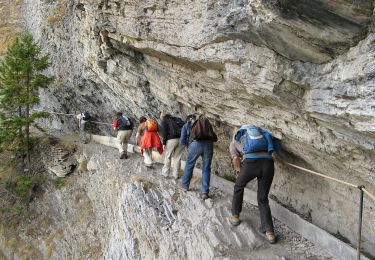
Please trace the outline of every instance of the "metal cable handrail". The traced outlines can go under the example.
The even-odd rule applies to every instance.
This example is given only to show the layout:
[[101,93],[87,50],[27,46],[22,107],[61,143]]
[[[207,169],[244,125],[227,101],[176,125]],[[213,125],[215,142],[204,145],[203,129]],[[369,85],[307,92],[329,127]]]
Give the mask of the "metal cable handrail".
[[364,192],[365,193],[372,199],[375,201],[375,196],[365,189],[365,187],[362,187],[362,189]]
[[[51,112],[43,110],[34,109],[33,111],[44,112],[52,114],[62,115],[71,116],[76,116],[76,114],[62,113],[55,112]],[[98,121],[91,121],[90,119],[90,123],[93,123],[105,125],[112,125],[111,123],[107,123]]]
[[339,183],[352,187],[360,189],[359,206],[358,229],[358,234],[357,255],[357,259],[359,260],[361,256],[360,254],[361,250],[361,244],[362,228],[363,208],[363,198],[364,192],[370,198],[375,201],[375,196],[365,189],[365,186],[361,185],[357,185],[347,182],[341,180],[336,178],[319,173],[299,166],[286,162],[286,164],[293,167],[301,170],[321,177],[326,178]]
[[[375,201],[375,196],[365,189],[365,187],[366,186],[353,184],[333,177],[325,175],[321,173],[317,172],[286,162],[284,162],[288,165],[295,168],[315,175],[349,186],[354,188],[358,188],[360,191],[359,211],[358,230],[358,236],[357,255],[357,259],[359,260],[361,255],[360,256],[361,246],[362,223],[363,203],[363,195],[364,193],[370,198],[374,201]],[[51,112],[40,110],[35,110],[34,108],[34,111],[45,112],[53,114],[62,115],[73,116],[77,116],[74,114],[68,114],[55,112]],[[92,123],[107,125],[111,125],[113,124],[103,122],[95,121],[89,121]]]
[[[361,185],[358,185],[347,182],[344,181],[330,176],[325,175],[321,173],[310,170],[290,163],[286,162],[286,164],[293,167],[318,176],[329,179],[348,186],[361,189],[373,200],[375,201],[375,196],[365,189],[365,187]],[[51,112],[43,110],[34,109],[34,111],[50,113],[51,114],[63,115],[70,116],[76,116],[76,114],[63,113],[55,112]],[[111,125],[113,124],[97,121],[90,121],[90,123],[93,123],[107,125]]]
[[342,180],[329,176],[313,171],[296,165],[286,162],[286,164],[298,169],[311,173],[318,176],[332,180],[343,184],[348,186],[356,188],[360,187],[359,185],[351,184],[353,183],[346,182]]

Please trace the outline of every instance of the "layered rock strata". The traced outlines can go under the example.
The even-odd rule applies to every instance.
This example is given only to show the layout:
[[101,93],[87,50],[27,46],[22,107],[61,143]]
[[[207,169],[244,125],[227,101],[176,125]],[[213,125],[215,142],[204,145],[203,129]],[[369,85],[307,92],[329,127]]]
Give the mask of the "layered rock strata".
[[232,227],[227,219],[230,214],[228,209],[230,201],[226,194],[212,188],[211,199],[204,201],[199,198],[199,179],[193,179],[191,191],[185,192],[176,185],[175,181],[161,176],[161,166],[151,170],[145,167],[141,157],[133,154],[128,160],[119,160],[115,149],[89,144],[78,151],[81,157],[88,161],[87,171],[79,173],[77,171],[65,178],[65,184],[58,190],[44,184],[44,194],[30,203],[27,221],[21,221],[16,231],[0,228],[0,253],[7,259],[187,259],[319,259],[327,256],[317,247],[292,232],[275,221],[276,231],[278,235],[278,244],[271,246],[256,229],[260,224],[258,209],[244,207],[243,221],[239,227]]
[[[57,75],[55,86],[41,93],[44,108],[61,112],[93,111],[101,121],[109,120],[115,110],[121,110],[136,117],[146,114],[157,117],[159,111],[164,110],[182,116],[197,110],[212,118],[220,140],[215,148],[214,173],[223,174],[230,170],[230,161],[227,150],[233,126],[251,122],[267,129],[281,140],[283,150],[279,152],[272,195],[281,202],[307,217],[314,223],[355,244],[358,202],[358,191],[287,167],[283,161],[289,161],[343,180],[364,185],[374,193],[375,131],[374,103],[375,45],[373,1],[329,0],[300,1],[288,0],[242,0],[230,1],[222,0],[176,1],[172,0],[124,1],[58,0],[54,2],[25,0],[23,4],[24,25],[42,44],[51,55],[54,64],[49,72]],[[374,255],[375,223],[374,202],[366,199],[364,213],[364,249]],[[51,122],[45,122],[54,127],[70,127],[75,123],[72,118],[56,118]]]

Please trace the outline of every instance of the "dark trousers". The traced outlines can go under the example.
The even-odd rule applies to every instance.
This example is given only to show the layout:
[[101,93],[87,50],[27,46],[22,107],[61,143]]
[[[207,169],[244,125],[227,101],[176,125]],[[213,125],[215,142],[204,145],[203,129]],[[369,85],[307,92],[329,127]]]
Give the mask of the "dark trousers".
[[273,159],[262,158],[260,159],[245,159],[242,166],[234,187],[234,192],[232,204],[232,215],[239,215],[242,209],[244,189],[248,182],[257,177],[258,183],[257,198],[261,221],[260,232],[272,231],[274,230],[270,207],[269,208],[269,203],[268,196],[273,179],[274,173],[274,163]]

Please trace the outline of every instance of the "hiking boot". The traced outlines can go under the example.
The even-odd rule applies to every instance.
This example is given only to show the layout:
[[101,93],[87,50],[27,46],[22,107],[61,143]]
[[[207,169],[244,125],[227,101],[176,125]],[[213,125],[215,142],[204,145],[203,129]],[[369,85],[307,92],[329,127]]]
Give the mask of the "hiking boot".
[[274,232],[270,231],[266,231],[265,233],[265,237],[268,241],[269,243],[274,244],[276,243],[276,238],[274,234]]
[[120,159],[124,159],[126,156],[126,154],[125,153],[121,153],[120,158]]
[[241,223],[241,219],[240,221],[239,215],[232,215],[229,219],[230,224],[233,226],[237,226]]
[[200,196],[202,200],[205,200],[209,198],[208,193],[201,193]]
[[189,187],[187,187],[181,184],[181,188],[185,191],[189,191]]

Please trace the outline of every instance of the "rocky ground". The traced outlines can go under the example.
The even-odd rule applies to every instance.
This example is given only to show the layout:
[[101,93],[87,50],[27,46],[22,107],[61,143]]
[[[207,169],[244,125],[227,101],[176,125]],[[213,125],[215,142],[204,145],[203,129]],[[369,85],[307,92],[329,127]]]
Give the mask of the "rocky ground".
[[[161,110],[184,117],[195,111],[205,113],[212,122],[219,138],[215,148],[213,170],[219,175],[231,168],[228,149],[233,127],[247,123],[253,123],[266,129],[281,141],[283,155],[285,160],[348,182],[364,185],[375,194],[375,121],[374,112],[375,44],[374,1],[333,0],[238,0],[234,1],[222,0],[146,0],[119,1],[115,0],[54,0],[23,0],[19,10],[22,24],[41,43],[43,51],[50,54],[52,64],[48,71],[56,80],[52,86],[40,91],[41,109],[63,113],[75,114],[88,109],[98,121],[109,122],[116,109],[136,118],[142,115],[157,116]],[[356,245],[356,218],[351,217],[358,209],[358,191],[287,167],[281,159],[276,161],[277,172],[272,189],[272,196],[299,214],[308,216],[312,223]],[[375,256],[375,204],[366,200],[364,209],[363,236],[363,249]],[[43,121],[43,126],[72,130],[76,125],[75,118],[53,116]],[[110,132],[106,126],[101,128],[103,133]],[[3,1],[12,7],[15,1]],[[12,8],[4,11],[15,15]]]
[[[242,225],[232,228],[227,219],[230,214],[230,198],[220,190],[212,189],[210,199],[203,201],[199,198],[199,179],[193,179],[192,191],[186,192],[179,188],[179,184],[174,180],[160,176],[161,166],[157,165],[151,170],[143,166],[142,159],[138,154],[132,154],[128,160],[120,160],[115,149],[92,143],[83,145],[78,142],[76,136],[63,136],[59,134],[59,144],[64,143],[66,148],[76,147],[75,154],[71,154],[79,165],[73,173],[63,178],[63,184],[58,187],[49,183],[43,184],[43,193],[29,203],[27,214],[18,220],[16,225],[2,225],[0,231],[0,257],[8,259],[173,259],[330,259],[322,250],[292,231],[275,219],[275,224],[279,242],[275,245],[270,245],[257,230],[259,223],[258,208],[248,204],[244,206]],[[50,153],[51,161],[55,161],[54,154]]]

